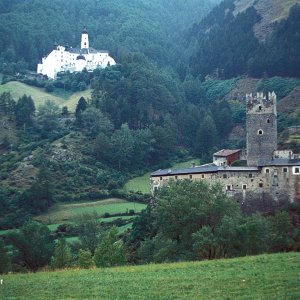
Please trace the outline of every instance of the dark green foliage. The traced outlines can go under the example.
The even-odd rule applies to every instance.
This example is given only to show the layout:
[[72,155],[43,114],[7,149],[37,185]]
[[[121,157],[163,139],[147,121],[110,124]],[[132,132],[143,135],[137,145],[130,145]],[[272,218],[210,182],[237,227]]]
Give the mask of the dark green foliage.
[[40,128],[43,136],[47,136],[50,132],[55,130],[59,128],[59,121],[60,111],[61,113],[59,106],[57,105],[53,102],[49,100],[46,100],[45,104],[41,105],[38,109],[37,118],[36,120],[37,124]]
[[300,42],[299,30],[300,24],[300,4],[295,4],[290,10],[289,18],[278,23],[270,37],[266,43],[265,67],[265,71],[271,76],[278,75],[282,76],[299,77],[300,73],[299,71],[300,67],[300,58],[299,54]]
[[40,268],[50,263],[50,260],[53,253],[54,247],[54,243],[49,230],[47,226],[35,221],[27,221],[18,231],[16,230],[8,235],[9,242],[13,245],[16,252],[14,258],[14,263],[16,263],[27,268],[32,271],[36,271]]
[[[86,133],[93,138],[97,136],[99,134],[108,134],[112,132],[113,128],[113,126],[108,118],[104,116],[102,112],[98,109],[93,107],[84,108],[85,103],[80,100],[79,101],[76,110],[76,116],[77,120],[79,119],[79,115],[80,115],[80,119],[83,127],[84,127]],[[83,100],[83,97],[79,98]]]
[[15,108],[16,121],[19,126],[23,126],[24,127],[32,125],[33,121],[33,116],[35,112],[35,106],[31,96],[29,96],[23,95],[18,101]]
[[81,268],[87,269],[91,268],[94,264],[94,263],[91,252],[88,250],[86,250],[80,249],[78,255],[78,266]]
[[94,259],[96,267],[110,267],[118,265],[122,265],[126,263],[125,255],[125,251],[122,242],[118,237],[118,231],[116,227],[112,227],[105,235],[95,251]]
[[212,147],[216,146],[218,139],[218,134],[215,122],[211,115],[209,113],[204,119],[201,123],[201,125],[198,130],[196,134],[195,145],[195,152],[201,157],[207,153]]
[[[57,42],[63,45],[67,43],[74,47],[78,45],[82,29],[87,26],[91,39],[91,46],[97,49],[109,49],[118,62],[130,52],[138,52],[143,53],[160,64],[175,64],[186,61],[177,42],[182,40],[181,32],[207,13],[212,6],[221,0],[209,0],[200,4],[197,0],[185,1],[181,0],[167,1],[155,0],[150,3],[145,0],[133,1],[129,4],[119,0],[115,1],[112,6],[109,1],[83,0],[66,1],[56,0],[48,2],[41,0],[35,1],[31,0],[24,2],[17,2],[7,5],[2,5],[6,8],[1,11],[0,42],[0,71],[13,75],[17,72],[21,72],[29,66],[34,71],[39,60],[53,49],[53,44]],[[73,90],[81,90],[87,84],[83,78],[70,85],[65,85]],[[50,20],[45,24],[45,19]],[[101,19],[101,26],[98,25]]]
[[191,42],[190,46],[196,48],[194,54],[191,58],[191,67],[194,75],[202,75],[203,77],[208,74],[218,78],[229,78],[245,74],[249,74],[255,77],[267,74],[270,76],[284,76],[297,77],[300,75],[299,71],[300,61],[299,50],[300,46],[299,29],[300,4],[296,4],[290,10],[289,17],[275,25],[274,31],[268,35],[265,43],[259,43],[254,34],[253,28],[255,24],[259,22],[260,17],[254,7],[248,8],[245,12],[241,13],[234,17],[232,13],[234,9],[234,0],[229,0],[223,2],[198,24],[193,26],[188,37],[192,43],[193,37],[197,36],[197,44],[194,46]]
[[75,114],[77,121],[77,122],[80,126],[82,123],[82,117],[81,115],[83,111],[85,111],[88,105],[87,102],[84,97],[81,97],[78,102],[76,107]]
[[279,100],[283,98],[289,94],[296,86],[300,85],[300,80],[298,79],[292,78],[272,77],[273,78],[261,79],[259,82],[257,86],[257,90],[266,93],[271,91],[275,92]]
[[15,113],[16,103],[9,92],[5,92],[0,95],[0,113],[3,113],[11,118],[13,117]]
[[247,73],[247,61],[252,57],[255,50],[259,45],[258,40],[254,37],[253,27],[255,23],[259,21],[259,15],[253,7],[249,7],[244,13],[239,14],[234,18],[230,12],[227,13],[226,22],[220,24],[221,20],[212,28],[206,34],[205,31],[199,33],[198,40],[197,53],[191,60],[191,64],[194,74],[201,74],[203,75],[217,73],[217,78],[225,76],[225,78],[230,78],[238,75]]
[[40,213],[45,211],[54,203],[53,188],[53,181],[51,172],[45,167],[42,167],[37,175],[35,183],[27,190],[22,193],[19,199],[19,206],[34,214]]
[[11,269],[11,263],[10,258],[5,247],[5,245],[1,237],[0,240],[0,274],[4,274],[10,271]]
[[55,245],[54,254],[54,255],[51,260],[51,266],[54,268],[62,268],[70,266],[72,258],[71,253],[70,247],[67,242],[64,238],[59,238],[59,239]]
[[203,182],[194,182],[186,180],[170,182],[169,187],[162,188],[157,194],[155,206],[148,209],[134,222],[132,232],[127,238],[127,247],[132,250],[131,261],[155,262],[202,259],[212,259],[222,257],[230,257],[246,255],[253,255],[268,252],[290,251],[297,248],[299,243],[298,230],[293,227],[290,216],[287,212],[278,212],[272,216],[263,216],[258,214],[246,217],[241,215],[241,210],[232,198],[228,198],[222,191],[221,187],[217,185],[209,185]]
[[97,246],[101,241],[103,232],[103,228],[101,226],[100,222],[99,217],[96,212],[92,214],[83,214],[76,217],[75,221],[78,234],[79,238],[80,241],[83,249],[90,251],[93,255],[95,252]]

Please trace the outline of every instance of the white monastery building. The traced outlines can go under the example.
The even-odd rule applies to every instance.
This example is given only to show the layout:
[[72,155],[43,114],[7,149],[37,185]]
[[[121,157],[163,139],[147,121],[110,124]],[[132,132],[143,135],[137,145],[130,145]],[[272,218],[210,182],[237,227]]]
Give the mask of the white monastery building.
[[85,67],[90,72],[97,68],[104,68],[108,66],[111,66],[116,64],[115,60],[109,55],[108,51],[104,50],[96,50],[89,47],[89,40],[88,33],[85,28],[82,33],[81,42],[81,48],[74,48],[66,46],[55,45],[54,50],[47,56],[42,58],[42,63],[37,65],[37,73],[39,74],[46,75],[48,78],[55,79],[58,72],[63,72],[69,71],[70,73],[82,71]]

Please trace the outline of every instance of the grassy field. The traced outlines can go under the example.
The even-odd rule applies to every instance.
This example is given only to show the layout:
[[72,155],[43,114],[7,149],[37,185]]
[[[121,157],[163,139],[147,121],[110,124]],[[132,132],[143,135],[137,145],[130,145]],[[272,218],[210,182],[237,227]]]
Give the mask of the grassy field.
[[[133,191],[135,192],[150,193],[150,176],[151,172],[150,172],[148,173],[147,173],[142,176],[136,177],[130,180],[125,184],[124,189],[127,192]],[[190,159],[190,160],[172,165],[172,169],[184,168],[191,167],[192,163],[194,163],[197,165],[201,164],[200,163],[199,159]]]
[[0,287],[0,298],[5,299],[215,299],[299,299],[300,293],[299,279],[300,275],[300,253],[279,254],[265,255],[224,260],[153,265],[119,267],[103,269],[79,270],[68,270],[52,272],[43,272],[27,274],[18,274],[2,275],[3,283]]
[[79,214],[96,212],[101,215],[107,213],[112,214],[121,213],[125,213],[130,210],[134,210],[135,212],[139,212],[147,206],[141,203],[127,202],[126,200],[118,199],[107,199],[93,202],[77,203],[64,204],[60,203],[55,205],[46,213],[36,217],[35,219],[39,220],[47,224],[59,224],[65,222],[70,222],[75,216]]
[[61,107],[66,105],[70,112],[75,111],[76,106],[81,96],[85,97],[86,99],[91,97],[91,90],[89,89],[85,91],[73,93],[70,93],[56,90],[54,93],[48,93],[42,88],[33,87],[20,82],[12,81],[0,86],[0,95],[4,92],[10,92],[13,98],[17,100],[25,94],[31,96],[35,103],[36,108],[37,107],[42,104],[47,100],[52,100]]

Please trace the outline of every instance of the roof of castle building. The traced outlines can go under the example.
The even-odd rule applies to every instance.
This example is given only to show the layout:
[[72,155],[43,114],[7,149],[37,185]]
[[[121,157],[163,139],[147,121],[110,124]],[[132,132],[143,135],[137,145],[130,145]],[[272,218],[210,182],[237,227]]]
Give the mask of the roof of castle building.
[[76,60],[86,60],[84,56],[81,54],[77,56]]
[[258,161],[258,165],[259,167],[272,166],[289,166],[300,165],[300,160],[299,158],[295,159],[279,158],[276,158],[272,159],[261,159]]
[[65,51],[69,51],[71,53],[80,54],[78,53],[86,54],[93,53],[91,54],[102,53],[108,53],[108,50],[97,50],[93,48],[91,48],[91,47],[87,49],[88,48],[79,49],[81,48],[75,48],[69,47],[71,48],[67,48],[69,49]]
[[232,150],[228,149],[223,149],[213,154],[213,156],[224,157],[226,157],[239,152],[241,151],[240,149],[236,149]]
[[158,170],[152,173],[151,176],[166,176],[179,175],[198,174],[206,173],[227,172],[257,172],[260,170],[256,167],[228,167],[218,166],[212,163],[204,165],[202,165],[188,168],[178,169],[170,169]]

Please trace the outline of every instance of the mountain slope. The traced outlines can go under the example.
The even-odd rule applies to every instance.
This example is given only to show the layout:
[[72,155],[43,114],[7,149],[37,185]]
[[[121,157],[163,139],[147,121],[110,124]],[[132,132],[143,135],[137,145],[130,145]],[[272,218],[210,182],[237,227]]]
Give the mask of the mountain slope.
[[265,41],[267,34],[271,32],[274,28],[276,22],[280,21],[287,18],[289,14],[289,9],[295,4],[300,2],[300,0],[241,0],[237,0],[233,3],[235,4],[235,8],[233,12],[235,16],[239,13],[242,13],[252,6],[253,6],[261,17],[261,20],[254,25],[254,29],[255,35],[260,41]]
[[176,61],[181,51],[177,47],[180,32],[187,28],[207,14],[214,5],[220,2],[220,0],[207,0],[203,1],[191,0],[186,1],[182,0],[167,1],[155,0],[151,1],[141,0],[124,1],[118,0],[114,1],[84,0],[57,0],[49,1],[41,0],[15,1],[11,2],[6,0],[2,11],[0,8],[0,61],[6,64],[3,68],[5,72],[18,72],[24,68],[24,62],[34,71],[39,60],[51,50],[55,42],[63,44],[67,43],[74,47],[80,43],[80,34],[85,25],[90,33],[91,45],[97,49],[108,49],[119,63],[128,52],[140,52],[157,62],[163,64]]
[[[191,58],[190,64],[194,75],[210,75],[228,78],[246,74],[251,76],[260,77],[264,74],[271,76],[284,76],[295,77],[300,76],[300,37],[299,33],[300,23],[300,6],[299,1],[292,1],[286,0],[282,1],[256,0],[258,1],[247,0],[228,0],[223,2],[198,24],[193,26],[188,37],[190,42],[190,47],[195,50]],[[196,36],[197,43],[193,42]]]

